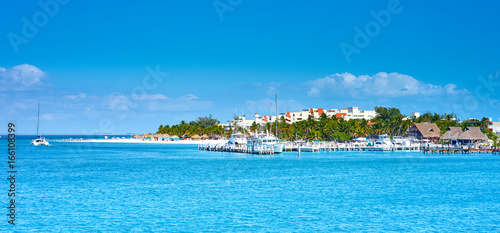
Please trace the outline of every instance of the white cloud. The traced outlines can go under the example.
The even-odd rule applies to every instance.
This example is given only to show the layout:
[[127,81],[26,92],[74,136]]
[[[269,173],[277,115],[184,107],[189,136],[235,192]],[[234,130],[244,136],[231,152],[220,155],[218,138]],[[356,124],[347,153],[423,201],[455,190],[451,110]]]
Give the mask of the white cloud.
[[136,107],[137,105],[138,104],[132,102],[129,97],[126,96],[120,93],[113,93],[103,98],[107,108],[110,110],[115,110],[119,111],[128,110],[132,107]]
[[120,93],[114,93],[103,98],[106,105],[107,109],[121,111],[127,110],[128,111],[188,111],[206,109],[212,106],[213,102],[199,100],[199,98],[193,94],[189,94],[175,98],[170,98],[161,94],[154,94],[150,95],[146,94],[126,96]]
[[87,97],[86,94],[82,93],[77,94],[79,95],[66,95],[65,98],[68,98],[73,100],[80,99],[85,99]]
[[[265,99],[263,100],[247,100],[245,103],[245,108],[244,110],[248,115],[249,111],[252,115],[257,112],[261,115],[276,115],[276,108],[275,101],[270,99]],[[278,100],[278,114],[283,112],[292,111],[298,111],[303,108],[303,105],[292,99],[286,100]]]
[[48,85],[43,81],[46,75],[43,71],[36,67],[32,65],[26,64],[22,64],[8,69],[0,67],[0,91],[25,90],[31,90],[37,88]]
[[144,94],[138,95],[136,94],[132,94],[131,97],[134,100],[166,100],[169,98],[161,94],[156,94],[152,95]]
[[425,96],[438,95],[457,95],[470,93],[464,89],[457,89],[456,84],[449,84],[444,87],[424,83],[408,75],[396,73],[389,73],[381,72],[372,76],[367,75],[355,76],[349,73],[335,74],[319,79],[314,80],[307,83],[309,87],[308,96],[312,97],[327,96],[349,96],[355,98],[378,97],[399,97],[421,95]]
[[186,100],[188,101],[200,99],[198,97],[192,94],[188,94],[186,95],[185,95],[179,98],[179,100]]

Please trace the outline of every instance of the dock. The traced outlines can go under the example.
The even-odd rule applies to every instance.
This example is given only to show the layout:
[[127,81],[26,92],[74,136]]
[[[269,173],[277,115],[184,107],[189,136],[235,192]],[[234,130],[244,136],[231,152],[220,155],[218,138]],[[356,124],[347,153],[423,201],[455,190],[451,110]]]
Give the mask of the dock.
[[[449,147],[443,146],[438,148],[432,147],[431,148],[419,145],[386,147],[376,147],[357,144],[340,143],[333,142],[329,143],[320,143],[303,145],[299,145],[292,143],[286,143],[283,152],[361,152],[403,152],[418,151],[422,154],[494,154],[492,155],[500,154],[500,148],[467,148]],[[274,150],[270,147],[254,147],[246,145],[209,144],[198,144],[198,150],[225,152],[253,154],[265,154],[274,155]]]
[[388,147],[384,148],[380,147],[367,146],[362,144],[352,143],[340,143],[333,142],[329,143],[322,143],[307,145],[296,145],[292,143],[287,143],[285,147],[285,151],[292,152],[299,151],[299,147],[302,152],[330,152],[351,151],[355,151],[359,152],[364,151],[370,151],[374,152],[381,151],[420,151],[420,146],[416,145],[408,146],[400,146]]
[[266,154],[270,155],[274,155],[274,151],[272,147],[253,148],[249,146],[241,146],[218,144],[199,144],[198,146],[198,150],[212,151],[225,152],[239,153],[254,154],[259,154],[263,155]]
[[423,148],[420,153],[427,154],[469,154],[476,153],[474,154],[488,153],[492,153],[493,155],[500,154],[500,148]]

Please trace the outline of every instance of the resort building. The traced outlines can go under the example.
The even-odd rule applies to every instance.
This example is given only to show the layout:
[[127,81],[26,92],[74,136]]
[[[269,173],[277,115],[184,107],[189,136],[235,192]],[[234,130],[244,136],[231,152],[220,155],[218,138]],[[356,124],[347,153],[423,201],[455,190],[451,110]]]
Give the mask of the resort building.
[[440,137],[440,140],[449,140],[451,144],[457,144],[460,136],[463,132],[461,127],[448,127],[448,131]]
[[486,135],[482,133],[480,128],[478,127],[467,127],[465,132],[462,133],[459,137],[459,142],[463,144],[473,143],[478,142],[485,142],[489,140],[489,139]]
[[299,121],[307,120],[310,118],[314,120],[319,120],[322,114],[325,113],[326,116],[330,118],[344,118],[345,120],[354,119],[363,119],[370,120],[377,116],[376,111],[372,110],[359,110],[358,107],[347,107],[349,108],[324,110],[323,108],[314,108],[304,109],[299,112],[291,112],[281,113],[278,117],[274,116],[261,116],[256,112],[253,120],[247,119],[244,114],[236,120],[231,120],[227,126],[236,124],[240,127],[243,127],[249,129],[251,125],[255,122],[258,124],[273,123],[278,119],[283,116],[288,124],[292,124]]
[[287,123],[292,124],[299,121],[306,120],[310,118],[315,120],[319,120],[321,116],[324,112],[327,117],[332,118],[338,118],[342,117],[346,120],[353,119],[363,119],[370,120],[376,116],[376,111],[372,110],[359,110],[358,107],[347,107],[349,108],[338,109],[334,109],[326,110],[322,108],[314,108],[304,109],[299,112],[288,112],[279,115],[284,115]]
[[230,121],[230,125],[233,126],[236,124],[237,126],[249,129],[251,125],[255,122],[259,123],[263,120],[262,119],[258,113],[255,113],[254,118],[253,120],[248,119],[247,120],[245,115],[243,115],[238,117],[238,120],[232,120]]
[[490,124],[488,128],[491,130],[492,130],[492,132],[496,134],[500,134],[500,121],[498,122],[494,122],[490,121]]
[[418,112],[411,112],[410,114],[410,118],[415,118],[413,117],[418,118],[420,117],[420,113]]
[[440,138],[440,140],[449,140],[451,144],[456,144],[458,143],[463,144],[467,144],[479,142],[485,142],[489,140],[489,138],[483,133],[479,127],[467,127],[465,132],[462,131],[461,127],[449,127],[449,130],[444,134]]
[[409,129],[407,136],[414,137],[418,139],[427,139],[433,141],[437,141],[441,136],[441,131],[438,126],[434,123],[414,123]]

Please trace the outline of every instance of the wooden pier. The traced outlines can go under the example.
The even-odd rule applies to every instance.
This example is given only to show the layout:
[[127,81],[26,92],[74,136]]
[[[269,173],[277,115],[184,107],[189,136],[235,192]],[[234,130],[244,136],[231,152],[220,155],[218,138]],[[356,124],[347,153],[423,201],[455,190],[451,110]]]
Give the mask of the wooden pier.
[[[289,145],[285,146],[283,152],[347,152],[351,151],[356,152],[360,152],[364,151],[371,152],[392,152],[399,151],[403,152],[414,151],[420,151],[421,154],[483,154],[490,153],[494,155],[500,154],[500,148],[456,148],[450,147],[432,148],[415,146],[407,147],[402,147],[380,148],[367,146],[355,145],[336,144],[324,143],[326,144],[309,145],[305,146]],[[246,145],[245,146],[241,145],[240,146],[220,144],[198,144],[198,150],[225,152],[253,154],[261,154],[275,155],[274,151],[272,147],[264,148],[256,148]]]
[[461,148],[463,149],[457,148],[422,148],[420,153],[429,154],[470,154],[474,153],[478,154],[485,153],[492,153],[493,155],[498,154],[500,154],[500,148]]
[[296,152],[300,148],[302,152],[332,152],[351,151],[355,151],[359,152],[364,151],[378,152],[387,151],[385,152],[392,151],[419,151],[421,147],[417,146],[405,147],[401,146],[386,148],[376,147],[352,145],[321,145],[317,146],[286,146],[284,151],[292,152]]
[[233,146],[217,144],[207,144],[205,145],[198,145],[198,150],[212,151],[225,152],[239,153],[256,154],[261,154],[261,155],[265,154],[274,155],[274,151],[273,148],[259,148],[259,150],[254,150],[249,146]]

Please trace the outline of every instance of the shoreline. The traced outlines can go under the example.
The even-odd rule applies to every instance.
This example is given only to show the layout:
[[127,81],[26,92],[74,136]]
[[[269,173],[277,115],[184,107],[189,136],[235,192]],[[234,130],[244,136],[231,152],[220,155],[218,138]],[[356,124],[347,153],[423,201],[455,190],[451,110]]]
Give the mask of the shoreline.
[[105,143],[126,143],[149,144],[178,144],[183,145],[183,144],[187,145],[210,144],[226,144],[228,140],[190,140],[168,141],[152,141],[148,140],[132,139],[80,139],[67,139],[65,140],[56,140],[54,141],[63,142],[78,142]]

